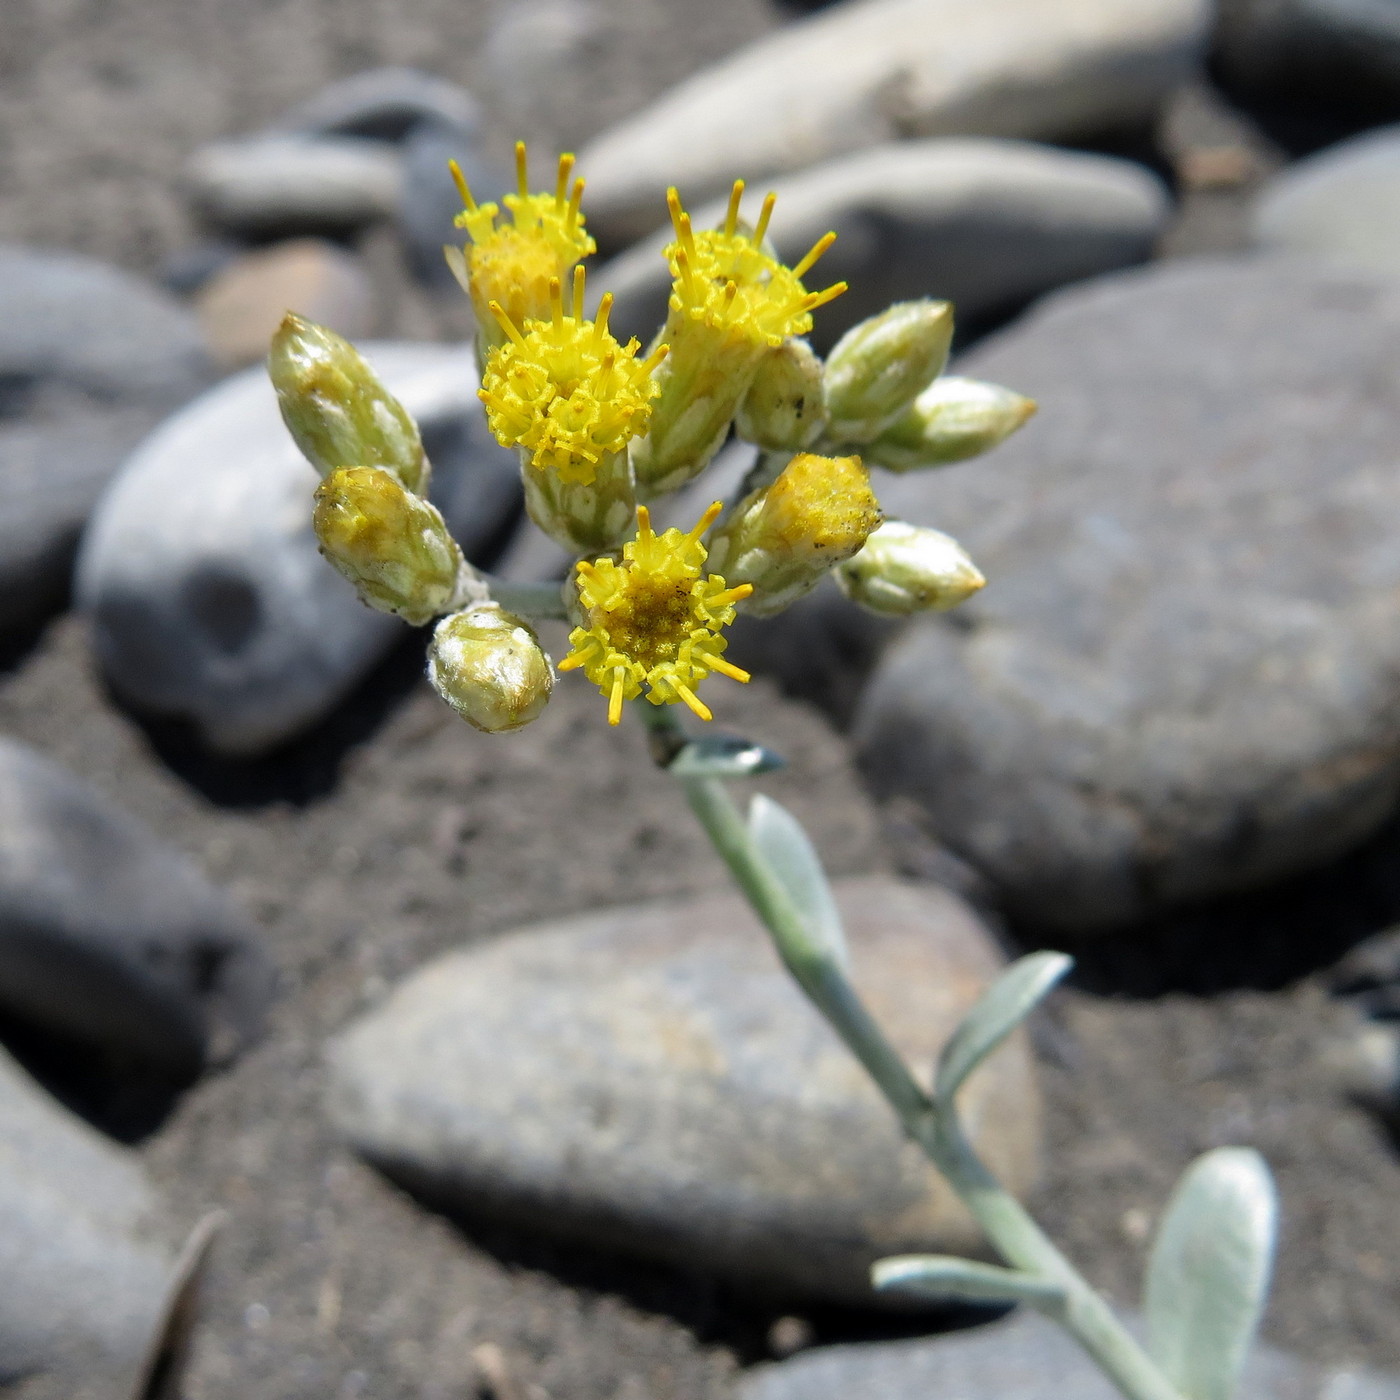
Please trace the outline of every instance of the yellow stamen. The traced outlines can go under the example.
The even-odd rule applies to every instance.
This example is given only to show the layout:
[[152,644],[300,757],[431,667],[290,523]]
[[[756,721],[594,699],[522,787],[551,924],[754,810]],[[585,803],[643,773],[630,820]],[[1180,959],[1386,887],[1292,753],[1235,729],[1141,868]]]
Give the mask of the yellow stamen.
[[626,669],[618,666],[614,671],[614,677],[609,698],[608,719],[609,724],[614,726],[620,723],[621,718],[626,678]]
[[473,197],[466,179],[456,159],[449,159],[449,170],[460,197],[467,211],[476,212],[477,205]]
[[523,201],[529,197],[526,145],[524,141],[517,141],[515,145],[515,160],[519,198]]
[[584,320],[583,312],[585,285],[585,271],[582,265],[575,267],[573,277],[573,318],[578,321]]
[[736,179],[732,188],[726,218],[724,230],[726,237],[732,237],[736,231],[742,196],[745,186],[743,179]]
[[796,266],[792,270],[795,276],[802,277],[820,259],[836,240],[837,236],[834,231],[827,231],[812,247]]
[[559,160],[555,199],[555,205],[557,209],[561,209],[565,206],[569,178],[577,158],[572,153],[561,153]]
[[[755,228],[752,241],[756,247],[762,243],[767,231],[776,202],[776,193],[770,191],[765,197],[758,222]],[[800,277],[800,271],[794,270],[796,275]]]
[[493,300],[489,304],[490,311],[498,323],[506,333],[510,340],[522,348],[526,348],[526,342],[520,330],[516,327],[511,319],[498,302]]
[[675,687],[677,693],[685,704],[703,721],[710,721],[713,717],[712,711],[698,699],[690,689],[683,684],[677,683]]
[[[710,662],[711,669],[742,683],[748,683],[751,679],[751,674],[720,657],[713,657]],[[752,591],[750,587],[747,591]]]

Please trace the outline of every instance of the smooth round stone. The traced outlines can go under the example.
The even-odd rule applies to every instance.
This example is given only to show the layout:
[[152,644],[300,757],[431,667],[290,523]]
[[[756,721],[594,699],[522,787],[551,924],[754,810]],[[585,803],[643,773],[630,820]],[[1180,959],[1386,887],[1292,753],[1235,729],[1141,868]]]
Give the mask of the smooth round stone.
[[[703,900],[609,909],[526,930],[427,965],[330,1046],[330,1113],[355,1148],[429,1199],[544,1231],[723,1274],[751,1287],[870,1304],[869,1264],[889,1252],[979,1250],[978,1232],[841,1043],[796,989],[745,903],[724,892]],[[970,1004],[1000,969],[993,940],[968,907],[943,888],[876,877],[838,883],[857,985],[874,1013],[921,1076]],[[1033,1184],[1039,1154],[1039,1099],[1025,1042],[1019,1038],[980,1069],[963,1092],[965,1119],[988,1163],[1018,1193]]]
[[178,1077],[192,1076],[207,1061],[226,1061],[258,1035],[273,997],[276,971],[247,919],[227,895],[211,886],[190,861],[95,789],[48,758],[14,741],[0,740],[0,1006],[31,1024],[96,1047],[115,1059],[139,1062]]
[[586,211],[594,236],[614,247],[666,224],[665,191],[674,183],[690,205],[723,195],[737,176],[756,183],[841,155],[896,140],[930,136],[979,135],[1058,141],[1145,122],[1196,64],[1209,19],[1202,0],[873,0],[837,6],[790,24],[694,77],[590,143],[580,155],[580,171],[588,180]]
[[165,1228],[159,1204],[134,1153],[113,1144],[52,1101],[4,1052],[0,1050],[0,1274],[11,1283],[0,1291],[0,1383],[54,1368],[79,1357],[109,1375],[132,1375],[142,1360],[161,1315],[173,1260],[163,1243]]
[[[208,744],[226,753],[264,752],[315,724],[392,646],[406,624],[361,605],[352,586],[321,558],[312,526],[312,501],[318,478],[285,429],[266,370],[257,366],[229,379],[162,425],[130,458],[96,510],[77,565],[77,601],[93,620],[93,647],[110,684],[125,700],[144,712],[191,720]],[[490,438],[481,413],[471,348],[391,343],[364,347],[368,357],[419,424],[434,468],[433,496],[469,556],[484,563],[519,510],[518,462]]]
[[920,620],[887,653],[861,701],[855,731],[866,773],[882,793],[905,792],[924,804],[938,838],[987,873],[1017,918],[1056,929],[1087,930],[1141,918],[1171,905],[1267,882],[1324,862],[1363,838],[1393,810],[1400,787],[1400,399],[1400,285],[1287,260],[1243,259],[1170,264],[1066,291],[959,363],[960,372],[1008,385],[1039,400],[1040,414],[991,456],[944,470],[877,482],[886,513],[950,531],[966,545],[991,582],[950,617]]
[[403,186],[397,151],[388,143],[353,137],[312,137],[266,135],[207,145],[195,154],[186,173],[189,192],[200,213],[215,229],[241,237],[288,237],[306,233],[353,232],[396,212]]
[[479,105],[466,88],[426,71],[403,66],[386,66],[362,71],[331,83],[286,112],[271,129],[318,136],[351,136],[398,143],[423,123],[445,124],[473,131],[479,122]]
[[[1118,1400],[1121,1392],[1057,1323],[1024,1307],[1005,1320],[933,1337],[820,1348],[775,1365],[754,1367],[738,1386],[737,1400],[907,1400],[914,1396],[1003,1400]],[[1400,1400],[1400,1376],[1358,1369],[1316,1366],[1265,1344],[1255,1344],[1240,1380],[1237,1400]],[[1140,1332],[1135,1318],[1128,1321]]]
[[[828,229],[838,233],[836,242],[804,280],[814,290],[844,279],[850,289],[815,314],[814,343],[828,349],[846,329],[896,301],[930,296],[954,301],[964,319],[1005,311],[1057,286],[1145,260],[1170,215],[1170,199],[1161,181],[1136,163],[1015,141],[949,138],[891,144],[820,165],[778,181],[770,237],[784,261],[794,266]],[[606,289],[617,298],[610,323],[619,336],[636,335],[645,345],[665,318],[671,278],[661,251],[673,236],[668,229],[644,240],[607,264],[592,279],[594,300]],[[695,228],[722,226],[728,198],[692,211]],[[748,215],[756,219],[762,196],[755,190],[748,195]]]
[[1317,256],[1345,267],[1387,275],[1400,274],[1400,127],[1391,126],[1342,143],[1284,170],[1262,193],[1254,215],[1255,243],[1270,251]]

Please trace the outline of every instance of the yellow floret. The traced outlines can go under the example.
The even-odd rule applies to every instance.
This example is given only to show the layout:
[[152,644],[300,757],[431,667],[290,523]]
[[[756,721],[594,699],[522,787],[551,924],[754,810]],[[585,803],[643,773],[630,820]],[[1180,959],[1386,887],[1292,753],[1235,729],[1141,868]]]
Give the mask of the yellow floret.
[[712,712],[694,695],[695,686],[713,671],[746,683],[750,675],[722,658],[727,643],[719,631],[734,620],[734,604],[749,595],[750,585],[728,588],[723,577],[701,574],[708,553],[700,539],[723,508],[717,501],[687,535],[674,528],[654,534],[646,507],[637,508],[638,534],[623,547],[621,562],[606,557],[577,564],[577,592],[589,624],[570,632],[571,652],[558,664],[561,671],[580,667],[609,700],[608,723],[620,722],[623,702],[643,694],[654,705],[683,702],[701,719],[710,720]]
[[771,193],[765,199],[757,226],[750,233],[738,220],[745,182],[735,181],[723,230],[694,231],[675,187],[668,190],[667,201],[677,238],[664,251],[673,275],[670,321],[695,322],[753,343],[777,348],[787,337],[805,335],[812,327],[812,311],[846,291],[846,283],[836,283],[819,292],[808,292],[800,279],[835,241],[835,233],[827,233],[792,270],[765,251],[762,246],[777,196]]
[[601,458],[622,450],[630,439],[645,430],[658,387],[650,373],[667,353],[662,345],[645,360],[636,360],[637,339],[621,346],[606,328],[612,297],[604,295],[595,322],[583,317],[584,269],[575,268],[571,314],[565,315],[559,279],[550,281],[548,319],[530,320],[521,327],[496,300],[488,309],[508,339],[490,352],[479,394],[487,409],[489,426],[500,443],[528,450],[532,468],[556,471],[564,482],[592,483]]
[[517,325],[547,316],[550,281],[563,281],[576,263],[596,250],[596,243],[585,231],[580,205],[584,182],[580,179],[568,186],[576,157],[561,154],[554,193],[529,193],[525,143],[516,144],[518,192],[503,197],[513,222],[496,225],[500,209],[496,203],[477,205],[457,163],[449,164],[465,207],[455,222],[467,230],[471,242],[462,249],[450,247],[443,249],[454,275],[472,299],[478,322],[490,340],[497,339],[496,323],[489,310],[492,302],[499,303]]

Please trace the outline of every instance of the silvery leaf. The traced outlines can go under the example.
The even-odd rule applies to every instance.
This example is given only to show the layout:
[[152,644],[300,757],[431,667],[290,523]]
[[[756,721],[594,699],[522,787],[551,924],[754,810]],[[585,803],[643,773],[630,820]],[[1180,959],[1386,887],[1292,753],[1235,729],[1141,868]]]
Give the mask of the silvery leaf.
[[670,772],[681,777],[713,777],[722,778],[752,776],[782,768],[786,762],[780,755],[760,744],[736,735],[721,734],[690,740],[684,744],[666,766]]
[[751,840],[795,906],[814,945],[844,972],[848,970],[848,954],[841,917],[819,858],[801,824],[781,805],[761,794],[754,797],[750,807],[748,824]]
[[941,1103],[949,1103],[969,1074],[1009,1035],[1072,968],[1074,959],[1059,952],[1037,952],[1018,959],[993,983],[970,1010],[941,1052],[935,1082],[935,1096]]
[[1271,1174],[1262,1157],[1252,1149],[1225,1148],[1207,1152],[1187,1168],[1171,1198],[1154,1244],[1147,1271],[1145,1298],[1149,1353],[1188,1400],[1230,1400],[1258,1325],[1269,1286],[1277,1223],[1277,1197]]
[[924,1298],[977,1302],[1025,1302],[1042,1308],[1063,1301],[1065,1291],[1058,1283],[1026,1273],[951,1256],[931,1255],[893,1256],[879,1261],[872,1267],[872,1283],[877,1290],[910,1293]]

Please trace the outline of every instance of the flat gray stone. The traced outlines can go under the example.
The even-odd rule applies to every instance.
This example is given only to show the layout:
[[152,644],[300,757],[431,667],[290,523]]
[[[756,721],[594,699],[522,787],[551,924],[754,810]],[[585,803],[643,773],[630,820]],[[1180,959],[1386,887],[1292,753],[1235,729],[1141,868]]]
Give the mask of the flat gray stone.
[[988,875],[1017,917],[1053,928],[1085,929],[1125,922],[1174,904],[1266,882],[1322,863],[1360,840],[1392,812],[1400,789],[1400,549],[1400,390],[1400,286],[1300,262],[1239,259],[1166,265],[1060,293],[960,363],[960,372],[1012,386],[1040,401],[1040,414],[991,456],[941,471],[878,481],[886,513],[945,529],[964,542],[991,582],[952,616],[915,622],[885,656],[860,704],[855,731],[866,772],[880,791],[906,793],[923,803],[938,838]]
[[479,124],[480,106],[468,90],[442,77],[406,66],[387,66],[365,70],[331,83],[292,108],[273,124],[271,130],[303,135],[359,137],[398,143],[423,124],[444,124],[471,131]]
[[188,859],[83,781],[48,758],[14,741],[0,739],[0,1005],[30,1023],[100,1047],[118,1059],[156,1066],[175,1075],[190,1075],[208,1060],[225,1060],[258,1035],[274,991],[274,969],[249,923],[230,898],[210,885]]
[[38,622],[64,602],[78,537],[94,503],[125,455],[163,414],[201,390],[210,373],[194,317],[165,293],[131,275],[89,258],[0,244],[0,499],[0,632]]
[[[355,1148],[430,1199],[535,1228],[726,1275],[753,1287],[870,1304],[869,1264],[889,1252],[978,1249],[978,1233],[839,1041],[791,983],[751,913],[736,895],[720,894],[704,900],[606,910],[527,930],[429,964],[330,1046],[330,1113]],[[876,1016],[921,1073],[1000,963],[990,938],[966,905],[939,887],[875,877],[838,884],[858,984]],[[1039,1155],[1039,1100],[1026,1047],[1018,1041],[987,1064],[965,1090],[966,1121],[992,1167],[1018,1192],[1032,1184]]]
[[[736,1400],[906,1400],[919,1396],[955,1400],[1120,1400],[1120,1392],[1054,1322],[1023,1308],[1006,1319],[963,1331],[905,1341],[833,1346],[804,1353],[784,1362],[756,1367],[739,1384]],[[1320,1368],[1268,1346],[1257,1346],[1245,1368],[1236,1400],[1400,1400],[1400,1377],[1360,1370]]]
[[737,176],[755,184],[849,152],[915,136],[978,135],[1060,141],[1148,120],[1168,91],[1192,72],[1209,18],[1204,0],[910,0],[865,0],[833,7],[794,23],[681,84],[668,95],[588,144],[580,158],[590,230],[612,247],[641,236],[666,223],[665,188],[675,183],[690,205],[723,195]]
[[0,1276],[9,1282],[0,1292],[0,1383],[61,1365],[77,1353],[106,1372],[131,1373],[143,1356],[161,1316],[174,1255],[164,1246],[165,1228],[161,1209],[134,1154],[112,1144],[53,1102],[0,1050]]
[[386,142],[354,137],[319,137],[272,134],[210,144],[197,151],[185,173],[189,194],[204,219],[217,230],[240,237],[289,237],[301,234],[353,232],[396,213],[402,189],[402,175],[397,151]]
[[[311,521],[317,474],[299,453],[282,422],[266,371],[257,366],[227,380],[161,426],[131,457],[95,512],[78,561],[78,603],[92,618],[95,653],[113,688],[131,704],[145,712],[190,719],[211,746],[232,754],[266,751],[311,726],[365,674],[402,633],[402,621],[361,605],[352,587],[319,556]],[[384,343],[365,347],[368,356],[419,423],[434,467],[433,496],[470,557],[496,542],[519,508],[518,462],[487,433],[476,394],[477,377],[470,348]]]
[[1400,243],[1395,234],[1400,225],[1400,127],[1392,126],[1343,142],[1284,170],[1262,193],[1254,215],[1254,242],[1269,251],[1318,256],[1336,264],[1385,275],[1400,275]]
[[[813,167],[772,183],[778,198],[770,227],[771,240],[791,266],[829,229],[839,234],[836,242],[805,281],[814,289],[845,279],[850,290],[817,313],[812,340],[826,349],[850,326],[897,301],[931,296],[954,301],[963,319],[1004,311],[1060,285],[1146,260],[1170,213],[1170,201],[1162,182],[1136,163],[1015,141],[949,138],[889,144]],[[665,318],[671,280],[661,251],[672,236],[669,228],[639,243],[592,275],[594,298],[609,289],[616,298],[611,324],[620,335],[637,335],[645,345]],[[692,211],[695,228],[722,224],[728,197]],[[749,193],[750,215],[756,218],[763,191]]]

